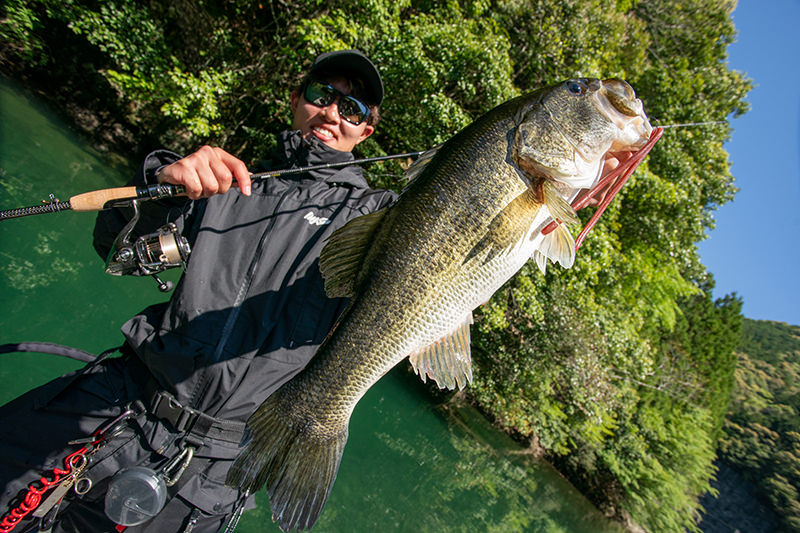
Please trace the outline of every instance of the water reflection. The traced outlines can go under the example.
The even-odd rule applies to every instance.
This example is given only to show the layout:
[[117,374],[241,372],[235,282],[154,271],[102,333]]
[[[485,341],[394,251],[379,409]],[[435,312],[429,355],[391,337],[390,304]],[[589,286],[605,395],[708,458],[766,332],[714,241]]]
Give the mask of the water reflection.
[[519,446],[504,435],[497,432],[475,411],[465,407],[447,411],[434,408],[413,381],[418,379],[401,366],[382,379],[362,400],[353,416],[351,435],[331,499],[314,531],[329,532],[347,531],[490,532],[535,531],[548,532],[599,532],[620,530],[608,523],[597,510],[547,465],[522,454]]

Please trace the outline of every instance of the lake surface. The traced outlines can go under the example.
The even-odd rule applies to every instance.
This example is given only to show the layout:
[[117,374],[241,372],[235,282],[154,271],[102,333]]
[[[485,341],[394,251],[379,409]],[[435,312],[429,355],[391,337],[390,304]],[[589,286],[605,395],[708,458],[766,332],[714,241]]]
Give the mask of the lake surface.
[[[360,402],[353,415],[348,445],[329,501],[314,532],[390,531],[395,532],[592,532],[619,531],[549,465],[524,454],[520,446],[492,427],[471,408],[443,409],[432,405],[403,364],[377,383]],[[121,343],[120,325],[139,310],[166,298],[151,278],[113,277],[104,273],[103,263],[90,245],[95,214],[65,212],[0,221],[0,344],[20,342],[53,342],[97,353]],[[0,77],[0,210],[35,205],[52,193],[63,200],[81,192],[124,185],[130,170],[112,166],[37,102]],[[79,365],[74,361],[41,353],[0,355],[0,404]],[[246,512],[236,531],[246,533],[280,531],[271,521],[266,495],[258,494],[259,508]],[[163,277],[175,280],[180,272],[174,271]]]

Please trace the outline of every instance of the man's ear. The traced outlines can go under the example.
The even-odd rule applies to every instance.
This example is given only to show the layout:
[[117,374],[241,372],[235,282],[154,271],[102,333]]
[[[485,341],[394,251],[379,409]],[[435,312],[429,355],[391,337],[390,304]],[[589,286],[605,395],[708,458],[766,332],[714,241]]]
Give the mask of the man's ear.
[[364,130],[359,137],[358,142],[355,144],[358,144],[367,139],[374,131],[374,127],[370,125],[366,125],[365,129]]
[[293,90],[290,94],[290,104],[293,115],[295,113],[298,105],[300,96],[297,90]]

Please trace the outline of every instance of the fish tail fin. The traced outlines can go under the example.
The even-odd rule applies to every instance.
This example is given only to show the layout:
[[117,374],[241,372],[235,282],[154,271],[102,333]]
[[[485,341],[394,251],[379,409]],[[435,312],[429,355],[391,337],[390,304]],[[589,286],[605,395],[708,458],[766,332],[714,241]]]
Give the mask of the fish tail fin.
[[309,435],[307,425],[293,424],[281,415],[278,391],[258,408],[248,421],[248,429],[244,439],[245,445],[229,471],[226,483],[252,493],[265,486],[269,496],[273,517],[283,531],[310,529],[317,520],[327,500],[336,477],[348,434],[347,424],[338,432],[329,432],[323,435]]

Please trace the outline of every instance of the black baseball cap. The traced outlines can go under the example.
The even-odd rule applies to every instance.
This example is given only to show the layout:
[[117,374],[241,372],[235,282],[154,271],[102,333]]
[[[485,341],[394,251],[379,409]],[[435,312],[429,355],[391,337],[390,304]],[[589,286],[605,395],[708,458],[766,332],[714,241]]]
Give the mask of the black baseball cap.
[[353,77],[362,80],[365,86],[365,97],[370,105],[380,105],[384,97],[384,88],[382,80],[376,67],[364,54],[357,50],[339,50],[321,54],[315,59],[310,70],[310,74],[320,73],[327,74],[339,72],[348,77]]

